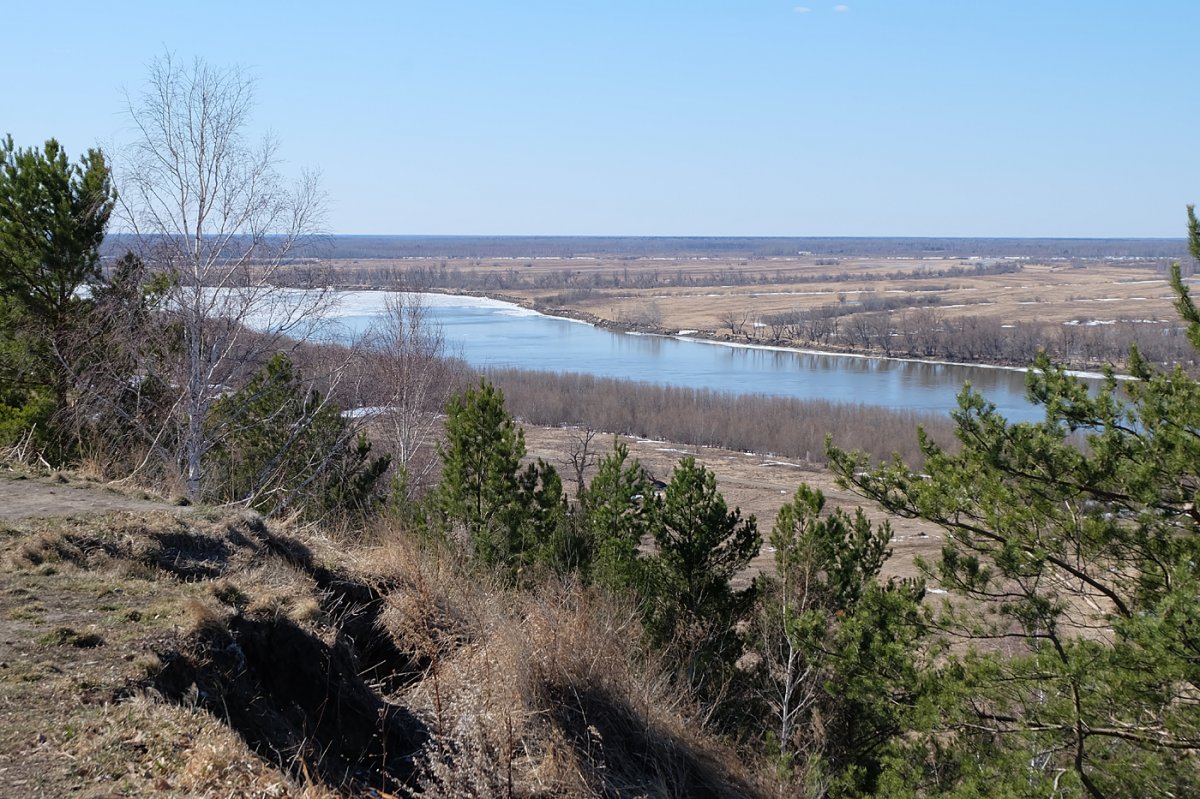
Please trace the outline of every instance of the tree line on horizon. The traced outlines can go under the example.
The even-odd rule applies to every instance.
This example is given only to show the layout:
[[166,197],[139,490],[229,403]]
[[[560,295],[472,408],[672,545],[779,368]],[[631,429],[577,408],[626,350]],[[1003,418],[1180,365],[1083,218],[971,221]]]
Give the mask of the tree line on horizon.
[[[1186,256],[1187,246],[1185,238],[971,237],[808,237],[612,236],[497,236],[397,234],[393,235],[333,234],[322,237],[303,253],[314,258],[347,259],[442,258],[446,259],[615,257],[752,258],[794,257],[802,253],[823,257],[848,257],[967,258],[975,256],[989,258],[1060,258],[1079,260],[1103,258],[1152,259],[1166,263]],[[115,234],[101,253],[117,258],[130,246],[122,234]]]

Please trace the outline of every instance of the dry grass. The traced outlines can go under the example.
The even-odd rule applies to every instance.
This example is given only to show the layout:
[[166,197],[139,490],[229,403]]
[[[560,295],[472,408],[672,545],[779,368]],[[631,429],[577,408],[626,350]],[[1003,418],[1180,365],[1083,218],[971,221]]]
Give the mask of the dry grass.
[[189,640],[216,636],[226,631],[237,610],[221,600],[244,594],[306,618],[315,603],[313,582],[269,552],[256,534],[260,524],[251,516],[216,520],[160,514],[119,514],[21,523],[0,534],[0,779],[12,795],[263,797],[326,797],[339,795],[299,769],[292,771],[259,756],[237,732],[205,708],[197,691],[177,704],[163,703],[149,686],[165,671],[159,653],[175,651]]
[[123,702],[101,706],[64,742],[63,753],[80,763],[79,776],[104,791],[119,791],[121,795],[187,796],[208,799],[239,797],[246,799],[334,799],[339,793],[315,783],[289,777],[254,755],[238,735],[209,714],[196,708],[162,703],[142,694]]
[[[224,626],[228,615],[189,571],[213,555],[217,544],[237,537],[239,520],[218,524],[201,520],[184,521],[168,514],[116,515],[33,522],[8,528],[0,539],[0,758],[0,776],[8,796],[50,796],[307,797],[322,799],[336,794],[284,772],[255,755],[243,739],[214,716],[196,707],[161,702],[143,688],[164,666],[156,653],[195,631]],[[230,546],[226,563],[235,566],[246,563],[249,553]]]
[[0,534],[0,779],[20,795],[265,797],[385,796],[416,792],[443,797],[752,796],[752,782],[731,751],[703,735],[692,710],[671,689],[657,661],[642,648],[634,612],[572,583],[549,583],[533,594],[515,593],[465,569],[460,557],[387,529],[376,530],[373,545],[333,541],[316,530],[268,526],[252,514],[217,517],[125,514],[24,523]]
[[[812,308],[867,294],[916,291],[936,293],[948,315],[980,315],[1012,321],[1067,321],[1081,316],[1100,317],[1112,308],[1143,318],[1173,318],[1170,290],[1162,268],[1166,264],[1094,260],[1086,263],[1025,260],[1017,273],[918,277],[921,271],[936,271],[959,266],[972,270],[977,263],[964,259],[799,256],[748,259],[740,258],[544,258],[521,265],[520,274],[526,285],[506,286],[499,293],[529,304],[550,299],[557,305],[612,321],[635,314],[651,300],[661,310],[663,328],[715,330],[718,314],[729,309],[748,310],[752,317],[798,308]],[[366,262],[331,262],[331,274],[353,275],[364,263],[377,270],[415,271],[447,264],[448,268],[481,273],[511,269],[513,263],[471,259],[416,259],[392,260],[383,259]],[[550,282],[569,272],[573,286],[588,286],[619,271],[624,285],[694,281],[696,286],[660,285],[654,288],[600,288],[572,293],[556,287],[537,288],[540,277]]]
[[451,797],[498,796],[752,796],[755,792],[732,753],[699,733],[697,719],[671,686],[659,662],[642,647],[640,623],[632,609],[570,582],[548,582],[531,594],[508,592],[489,580],[466,574],[455,566],[455,558],[437,550],[423,552],[412,540],[398,538],[381,545],[364,560],[364,567],[395,582],[383,618],[390,632],[426,655],[424,675],[397,696],[429,725],[431,737],[422,754],[419,781],[423,795]]

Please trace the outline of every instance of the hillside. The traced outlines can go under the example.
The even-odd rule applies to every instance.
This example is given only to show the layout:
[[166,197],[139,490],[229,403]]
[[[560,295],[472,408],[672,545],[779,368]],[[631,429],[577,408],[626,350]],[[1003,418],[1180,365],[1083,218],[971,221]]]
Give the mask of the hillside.
[[[256,515],[159,506],[94,489],[3,477],[2,495],[23,494],[33,514],[40,499],[72,492],[72,515],[48,518],[4,518],[0,546],[0,781],[17,796],[399,796],[411,791],[430,796],[753,795],[729,751],[691,731],[687,707],[672,694],[640,646],[633,612],[567,583],[520,595],[460,575],[457,559],[395,536],[368,543],[335,541],[319,530],[266,523]],[[99,512],[84,512],[89,497]]]

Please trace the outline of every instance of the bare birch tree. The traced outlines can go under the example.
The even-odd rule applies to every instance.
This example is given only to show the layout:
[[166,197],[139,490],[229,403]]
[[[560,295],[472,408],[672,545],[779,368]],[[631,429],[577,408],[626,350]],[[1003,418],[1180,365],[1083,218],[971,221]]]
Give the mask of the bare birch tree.
[[188,498],[199,499],[205,459],[214,434],[205,424],[214,400],[256,368],[263,355],[279,347],[284,337],[303,338],[326,301],[323,291],[293,292],[278,288],[280,273],[319,229],[323,202],[315,177],[307,174],[293,186],[286,186],[278,171],[278,143],[270,135],[255,143],[249,140],[249,123],[253,100],[253,81],[238,68],[216,69],[199,59],[187,66],[168,54],[153,61],[144,91],[127,99],[127,114],[138,134],[120,171],[120,203],[126,223],[137,236],[142,257],[151,268],[166,275],[170,286],[164,308],[177,319],[182,355],[181,373],[170,381],[180,390],[172,417],[179,428],[173,432]]
[[371,361],[379,387],[375,394],[383,403],[375,419],[382,443],[389,448],[395,467],[402,472],[407,489],[412,493],[423,487],[437,462],[436,453],[432,445],[441,429],[444,408],[462,372],[462,362],[449,358],[442,330],[419,294],[401,291],[387,296],[385,314],[366,336],[372,353]]

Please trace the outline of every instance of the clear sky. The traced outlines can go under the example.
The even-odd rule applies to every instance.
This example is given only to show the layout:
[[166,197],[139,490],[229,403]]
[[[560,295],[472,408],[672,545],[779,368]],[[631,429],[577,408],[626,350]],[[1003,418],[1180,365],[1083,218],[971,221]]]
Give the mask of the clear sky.
[[543,0],[348,2],[54,2],[49,5],[5,0],[0,51],[0,128],[26,147],[56,136],[73,156],[96,144],[116,145],[130,135],[122,115],[124,91],[138,92],[150,60],[163,53],[245,67],[258,80],[255,125],[279,136],[287,169],[317,168],[329,198],[328,229],[335,233],[456,234],[983,236],[1183,236],[1184,204],[1200,200],[1200,103],[1195,76],[1200,0],[849,0],[844,5],[808,0]]

